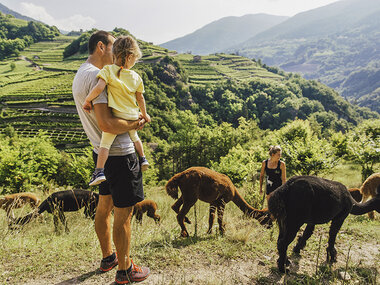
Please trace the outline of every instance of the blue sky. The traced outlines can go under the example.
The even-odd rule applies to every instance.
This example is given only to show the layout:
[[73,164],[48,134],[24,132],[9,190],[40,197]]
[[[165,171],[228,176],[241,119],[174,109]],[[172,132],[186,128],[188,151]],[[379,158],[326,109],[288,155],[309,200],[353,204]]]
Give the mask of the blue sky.
[[211,22],[227,16],[241,16],[247,14],[265,13],[275,15],[292,16],[298,13],[333,3],[338,0],[193,0],[189,1],[183,0],[109,0],[105,1],[95,0],[0,0],[0,3],[17,12],[44,22],[50,25],[54,25],[63,30],[73,30],[97,28],[107,30],[111,30],[115,27],[125,28],[140,39],[158,44],[183,36],[192,32]]

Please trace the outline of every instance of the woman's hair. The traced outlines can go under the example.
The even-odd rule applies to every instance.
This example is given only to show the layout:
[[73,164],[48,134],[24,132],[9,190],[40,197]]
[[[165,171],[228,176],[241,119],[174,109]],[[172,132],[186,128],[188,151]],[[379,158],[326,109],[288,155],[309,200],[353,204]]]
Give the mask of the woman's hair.
[[278,153],[276,152],[282,151],[281,147],[278,145],[276,146],[270,146],[269,151],[269,155],[272,156],[272,155]]
[[120,76],[120,73],[122,68],[125,64],[126,57],[130,55],[131,54],[133,55],[138,59],[142,57],[142,54],[137,42],[134,38],[128,35],[129,36],[120,36],[114,41],[112,52],[116,59],[121,59],[121,67],[117,75]]

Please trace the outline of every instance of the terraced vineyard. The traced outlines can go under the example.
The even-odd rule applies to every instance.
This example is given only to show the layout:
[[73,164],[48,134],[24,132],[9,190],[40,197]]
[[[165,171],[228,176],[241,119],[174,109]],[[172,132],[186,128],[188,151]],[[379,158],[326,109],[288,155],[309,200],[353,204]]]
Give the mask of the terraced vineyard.
[[223,54],[218,54],[206,56],[194,56],[190,54],[181,54],[176,56],[176,57],[187,71],[189,75],[189,80],[190,84],[199,85],[212,84],[216,84],[229,79],[233,79],[239,81],[244,81],[252,79],[252,77],[267,78],[275,80],[278,80],[282,78],[281,76],[270,72],[260,66],[255,62],[249,59],[235,55]]
[[41,42],[34,44],[25,50],[19,58],[12,58],[0,64],[0,104],[1,108],[0,121],[1,132],[4,132],[4,126],[11,125],[20,134],[24,136],[35,136],[39,130],[44,130],[57,146],[74,151],[77,146],[88,146],[88,142],[79,120],[72,96],[71,85],[76,71],[83,61],[78,58],[63,61],[63,50],[74,38],[62,36],[51,42]]
[[[11,58],[0,63],[0,128],[2,133],[6,125],[11,125],[21,134],[25,136],[34,136],[38,130],[45,130],[57,146],[62,147],[69,151],[77,151],[73,147],[89,145],[87,139],[82,129],[72,96],[71,86],[76,71],[86,58],[87,54],[71,56],[67,59],[63,59],[63,52],[65,48],[75,37],[61,36],[52,41],[35,43],[23,51],[19,58]],[[268,78],[274,80],[280,80],[281,76],[267,71],[252,60],[235,55],[219,54],[200,57],[195,57],[190,54],[179,54],[143,41],[139,41],[143,54],[140,64],[155,64],[167,55],[172,56],[181,62],[188,75],[189,80],[188,84],[195,85],[218,84],[229,79],[240,81],[246,81],[253,77]]]

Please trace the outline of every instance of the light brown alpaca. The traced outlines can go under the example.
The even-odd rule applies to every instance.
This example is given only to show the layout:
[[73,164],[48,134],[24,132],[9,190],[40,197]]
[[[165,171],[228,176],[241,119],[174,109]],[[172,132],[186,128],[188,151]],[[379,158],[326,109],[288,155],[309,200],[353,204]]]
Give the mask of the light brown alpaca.
[[4,209],[6,211],[8,219],[11,215],[13,219],[14,218],[13,209],[21,208],[23,206],[28,203],[29,203],[32,208],[37,208],[40,202],[40,200],[35,194],[26,192],[24,193],[19,193],[7,195],[1,198],[0,199],[0,208]]
[[[366,179],[360,189],[360,191],[362,195],[362,203],[365,202],[371,198],[374,198],[377,194],[377,188],[380,184],[380,173],[374,173]],[[374,219],[374,212],[372,211],[368,213],[368,215],[370,219]]]
[[[240,195],[231,181],[227,176],[204,167],[192,167],[184,171],[173,176],[166,185],[166,190],[169,196],[177,200],[171,208],[177,213],[177,220],[181,228],[181,236],[188,237],[189,235],[184,223],[185,221],[190,222],[185,216],[198,199],[205,202],[210,203],[209,220],[209,226],[208,233],[211,233],[216,209],[218,213],[218,221],[220,233],[223,234],[225,230],[225,226],[223,223],[223,217],[225,204],[232,201],[246,214],[259,220],[261,224],[271,226],[272,222],[268,210],[257,210],[250,206]],[[178,187],[181,189],[182,196],[178,199]]]
[[147,199],[135,204],[133,212],[133,215],[135,215],[136,219],[139,223],[142,223],[142,219],[143,213],[147,212],[147,216],[150,217],[156,221],[154,222],[158,223],[160,220],[160,216],[157,214],[156,213],[158,207],[157,206],[156,202],[155,202],[152,200]]
[[361,202],[362,198],[362,195],[359,188],[352,188],[348,189],[348,190],[356,202]]

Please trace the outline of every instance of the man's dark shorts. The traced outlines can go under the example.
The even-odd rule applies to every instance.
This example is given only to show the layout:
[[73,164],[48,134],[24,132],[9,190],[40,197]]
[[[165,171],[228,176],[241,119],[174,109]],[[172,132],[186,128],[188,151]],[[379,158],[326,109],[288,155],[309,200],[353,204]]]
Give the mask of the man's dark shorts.
[[[112,195],[114,206],[120,208],[130,207],[143,200],[144,200],[144,196],[142,178],[139,161],[135,153],[123,156],[109,156],[105,165],[105,175],[107,180],[100,184],[99,189],[99,195]],[[96,165],[97,154],[93,151],[93,158]]]

